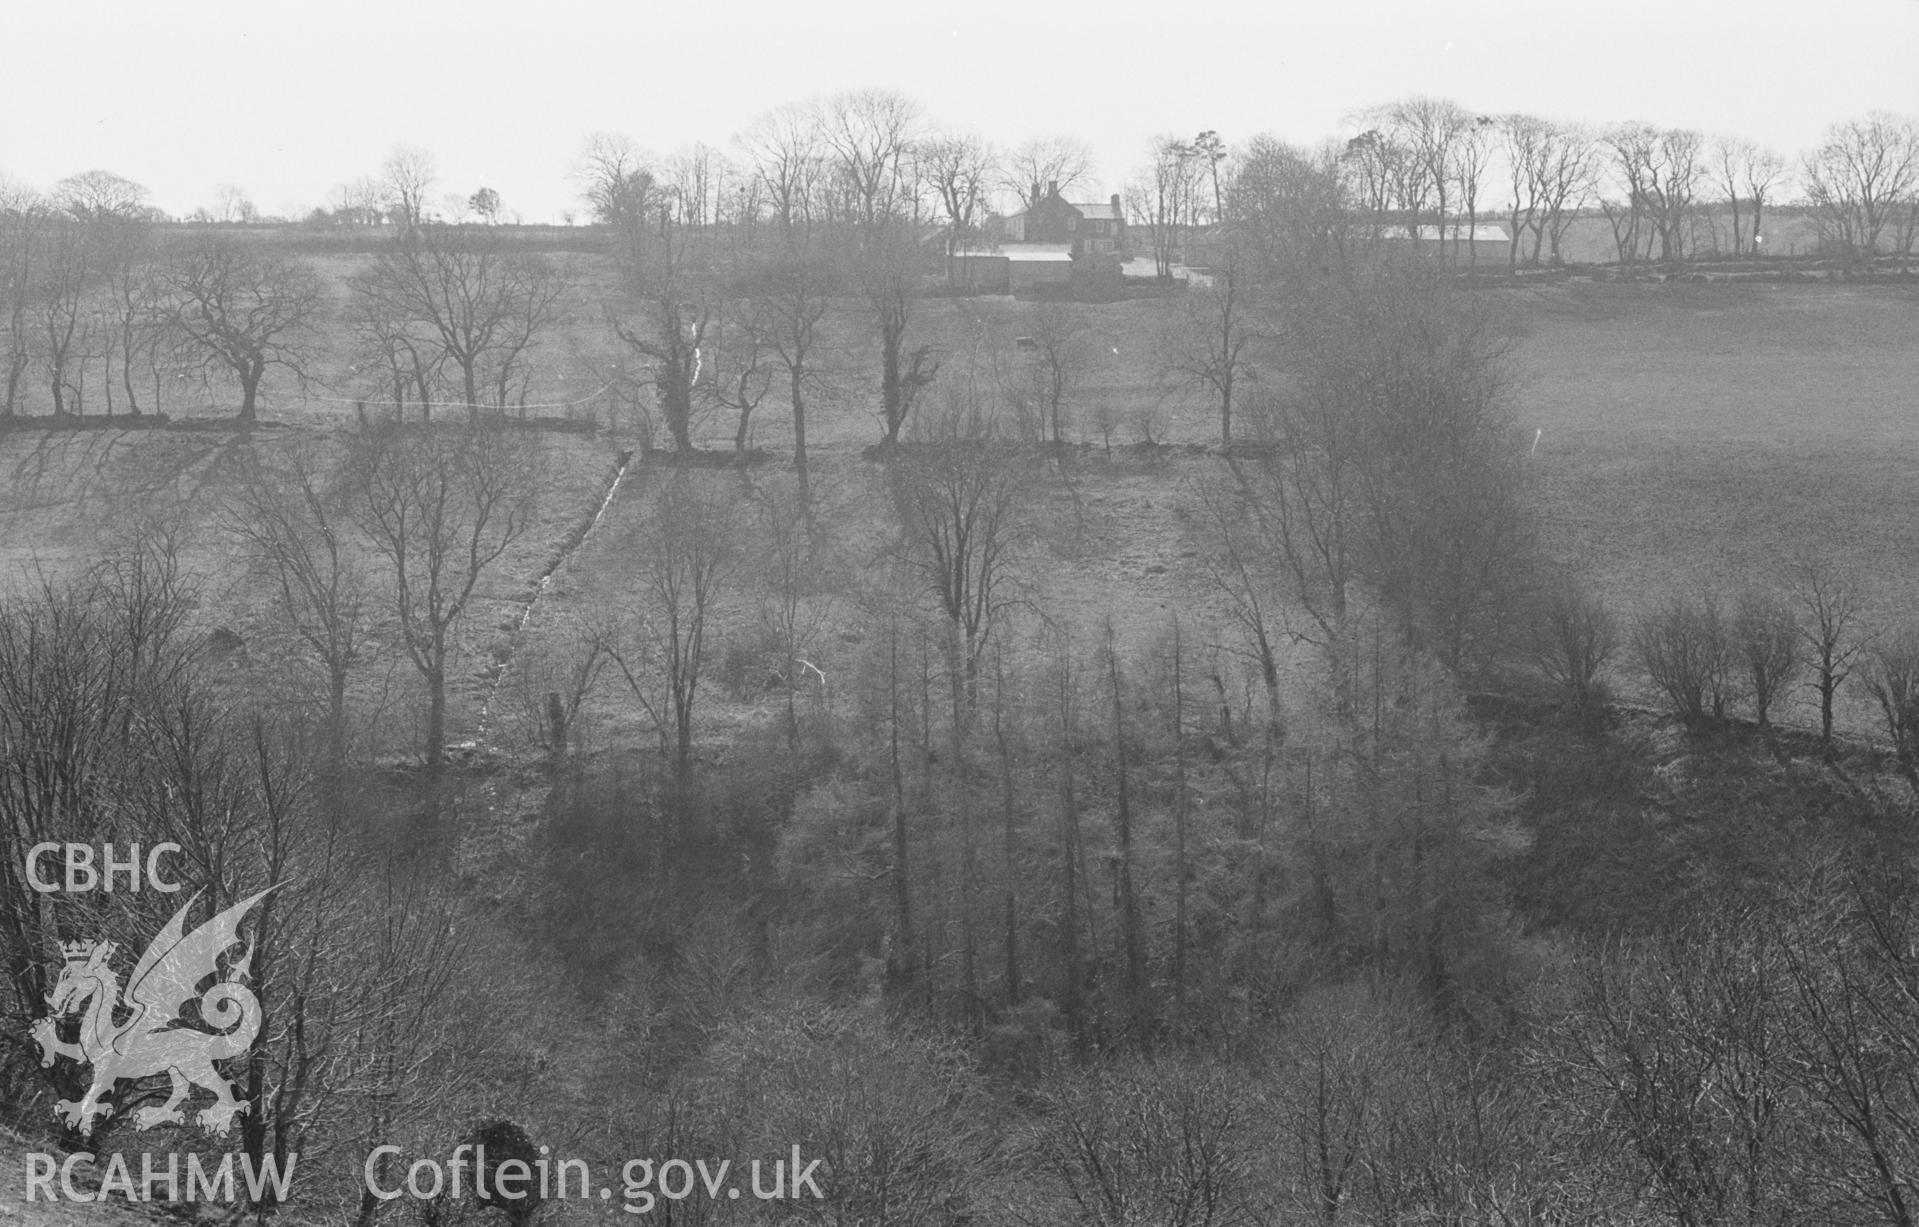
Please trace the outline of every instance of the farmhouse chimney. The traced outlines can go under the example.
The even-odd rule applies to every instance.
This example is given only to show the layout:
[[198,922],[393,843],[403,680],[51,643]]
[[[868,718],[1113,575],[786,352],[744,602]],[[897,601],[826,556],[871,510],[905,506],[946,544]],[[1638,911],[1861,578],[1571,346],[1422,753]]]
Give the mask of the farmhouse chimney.
[[1048,181],[1048,196],[1053,197],[1058,195],[1058,185],[1056,180]]
[[1040,187],[1040,182],[1036,180],[1031,183],[1031,202],[1036,205],[1041,200]]

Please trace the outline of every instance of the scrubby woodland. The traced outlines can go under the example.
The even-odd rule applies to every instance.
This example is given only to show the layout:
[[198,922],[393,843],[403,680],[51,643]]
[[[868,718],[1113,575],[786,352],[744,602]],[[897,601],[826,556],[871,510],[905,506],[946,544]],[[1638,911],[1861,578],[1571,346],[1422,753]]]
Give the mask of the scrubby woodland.
[[[821,1157],[823,1202],[670,1201],[654,1212],[682,1222],[1221,1224],[1910,1223],[1919,1153],[1919,952],[1910,830],[1919,795],[1919,634],[1888,621],[1831,559],[1790,560],[1750,585],[1621,616],[1545,541],[1510,357],[1524,321],[1448,254],[1394,246],[1389,225],[1478,215],[1492,140],[1558,142],[1562,129],[1507,120],[1420,145],[1437,103],[1403,103],[1351,144],[1322,151],[1198,140],[1154,163],[1230,235],[1208,285],[1148,288],[1152,377],[1200,407],[1216,445],[1178,452],[1105,393],[1094,307],[1066,301],[998,305],[1022,341],[954,328],[922,222],[975,226],[988,179],[1070,181],[1071,147],[1030,147],[1001,173],[976,142],[931,131],[906,98],[863,92],[774,113],[745,137],[740,181],[596,137],[581,164],[592,241],[553,251],[503,226],[433,222],[417,150],[387,167],[393,218],[344,263],[322,264],[289,235],[154,224],[110,175],[4,214],[10,412],[163,414],[184,371],[234,410],[185,490],[166,472],[127,499],[74,499],[105,531],[7,576],[0,616],[0,940],[6,955],[0,1110],[38,1130],[86,1072],[31,1045],[66,939],[108,936],[137,952],[183,896],[35,893],[23,850],[42,841],[181,846],[177,872],[216,909],[273,886],[248,928],[265,1030],[229,1071],[248,1107],[230,1138],[130,1124],[165,1088],[122,1085],[92,1150],[210,1147],[301,1158],[288,1216],[361,1223],[532,1217],[485,1205],[374,1199],[360,1173],[377,1146],[440,1157],[474,1137],[586,1158],[610,1173],[627,1157]],[[1177,600],[1132,602],[1106,507],[1137,476],[1164,502]],[[1666,169],[1633,188],[1619,258],[1682,260],[1690,239]],[[1911,173],[1853,234],[1864,260],[1914,211]],[[49,443],[12,470],[20,508],[60,493]],[[1676,134],[1609,137],[1623,168],[1670,167]],[[127,431],[162,468],[192,440]],[[563,414],[562,371],[593,393]],[[1777,718],[1811,693],[1816,727]],[[1530,258],[1560,233],[1543,212]]]

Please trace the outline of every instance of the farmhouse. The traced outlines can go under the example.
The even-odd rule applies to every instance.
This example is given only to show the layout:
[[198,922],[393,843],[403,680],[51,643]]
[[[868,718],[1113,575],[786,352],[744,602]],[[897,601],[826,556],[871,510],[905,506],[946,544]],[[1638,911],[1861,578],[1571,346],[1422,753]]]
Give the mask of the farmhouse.
[[1071,202],[1062,197],[1056,181],[1047,183],[1047,190],[1042,194],[1038,183],[1032,185],[1032,205],[1000,220],[1005,239],[1017,243],[1068,243],[1074,256],[1105,256],[1122,262],[1128,254],[1126,225],[1119,195],[1114,194],[1106,202]]
[[1115,195],[1105,202],[1076,202],[1065,200],[1054,181],[1042,192],[1039,184],[1033,184],[1031,205],[1013,215],[991,219],[986,238],[991,250],[970,249],[956,252],[948,262],[949,282],[954,289],[971,292],[1015,293],[1040,287],[1112,285],[1121,281],[1121,266],[1128,253],[1126,226],[1119,196]]

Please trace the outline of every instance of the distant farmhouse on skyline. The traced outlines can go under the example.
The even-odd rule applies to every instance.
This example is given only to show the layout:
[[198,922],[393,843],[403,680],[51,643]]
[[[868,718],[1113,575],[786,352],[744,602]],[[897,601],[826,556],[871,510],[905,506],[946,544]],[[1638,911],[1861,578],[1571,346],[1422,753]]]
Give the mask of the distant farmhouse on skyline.
[[1070,201],[1063,197],[1055,180],[1042,192],[1038,183],[1032,184],[1031,205],[1011,215],[989,219],[984,236],[988,249],[956,252],[948,275],[954,288],[983,292],[1016,292],[1041,286],[1116,285],[1129,252],[1127,226],[1120,198],[1116,193],[1104,202]]

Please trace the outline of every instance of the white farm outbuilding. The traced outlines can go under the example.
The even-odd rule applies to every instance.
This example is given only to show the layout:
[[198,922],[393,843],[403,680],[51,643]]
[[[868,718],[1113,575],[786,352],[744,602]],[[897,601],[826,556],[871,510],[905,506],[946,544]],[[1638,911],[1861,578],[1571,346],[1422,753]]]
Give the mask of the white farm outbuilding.
[[1072,243],[1003,243],[999,252],[1007,261],[1008,285],[1012,293],[1038,286],[1071,284],[1073,276]]
[[[1461,267],[1471,264],[1480,265],[1507,262],[1510,252],[1510,236],[1503,225],[1488,223],[1469,225],[1462,223],[1449,223],[1443,227],[1435,224],[1421,224],[1414,229],[1413,236],[1417,250],[1442,254]],[[1381,237],[1389,242],[1405,243],[1408,239],[1408,229],[1403,226],[1390,226],[1381,231]]]

